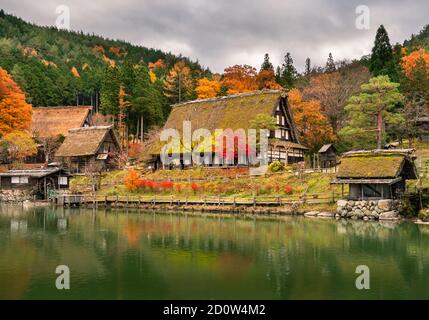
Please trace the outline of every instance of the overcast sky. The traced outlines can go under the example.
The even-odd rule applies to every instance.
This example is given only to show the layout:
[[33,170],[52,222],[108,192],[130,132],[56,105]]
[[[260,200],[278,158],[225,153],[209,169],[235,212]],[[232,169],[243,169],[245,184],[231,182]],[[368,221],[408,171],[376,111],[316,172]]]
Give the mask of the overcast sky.
[[[352,59],[370,53],[376,30],[380,24],[385,24],[392,43],[401,42],[413,33],[418,33],[424,25],[429,24],[429,0],[423,0],[275,0],[101,0],[1,0],[0,5],[5,11],[41,25],[55,25],[57,17],[56,8],[60,5],[67,5],[70,9],[70,23],[71,29],[102,35],[111,38],[126,40],[132,43],[182,54],[196,60],[216,72],[222,72],[225,67],[236,64],[249,64],[259,68],[266,52],[270,54],[272,62],[276,65],[280,64],[286,52],[291,52],[297,68],[302,71],[306,57],[310,57],[313,63],[319,65],[324,64],[329,53],[333,53],[335,59]],[[356,21],[361,15],[356,13],[356,8],[360,5],[366,5],[369,9],[369,29],[356,28]]]

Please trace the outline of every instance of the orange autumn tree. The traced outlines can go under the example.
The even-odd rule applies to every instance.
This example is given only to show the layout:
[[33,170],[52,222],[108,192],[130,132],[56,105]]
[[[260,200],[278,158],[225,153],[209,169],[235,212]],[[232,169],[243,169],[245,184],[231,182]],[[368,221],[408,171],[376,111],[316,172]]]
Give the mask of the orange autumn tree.
[[198,79],[198,83],[196,89],[195,89],[198,96],[198,99],[204,99],[209,98],[216,97],[220,91],[221,87],[221,83],[219,81],[215,80],[210,80],[206,78]]
[[301,92],[297,89],[292,89],[289,93],[289,102],[291,106],[298,133],[300,137],[301,143],[309,148],[314,152],[316,151],[324,144],[335,141],[335,136],[331,127],[326,117],[321,112],[321,106],[319,101],[315,100],[303,101]]
[[423,60],[425,63],[427,72],[429,75],[429,53],[428,53],[423,49],[419,49],[421,50],[415,51],[406,56],[402,58],[402,67],[406,76],[411,78],[413,71],[414,70],[415,70],[418,65],[419,61]]
[[3,137],[4,141],[7,143],[8,147],[7,147],[9,155],[11,161],[16,162],[14,161],[22,162],[26,157],[31,156],[37,153],[37,145],[34,141],[32,137],[28,132],[15,130],[7,134]]
[[262,90],[266,89],[277,90],[282,89],[282,86],[277,83],[274,71],[274,70],[271,69],[267,70],[262,69],[258,74],[256,78],[258,89]]
[[224,79],[222,84],[228,89],[228,94],[234,94],[238,93],[249,92],[258,90],[257,77],[257,72],[255,68],[248,65],[235,65],[224,70]]
[[32,110],[32,106],[25,101],[25,95],[19,87],[5,70],[0,67],[0,137],[5,135],[15,130],[28,130],[31,124]]

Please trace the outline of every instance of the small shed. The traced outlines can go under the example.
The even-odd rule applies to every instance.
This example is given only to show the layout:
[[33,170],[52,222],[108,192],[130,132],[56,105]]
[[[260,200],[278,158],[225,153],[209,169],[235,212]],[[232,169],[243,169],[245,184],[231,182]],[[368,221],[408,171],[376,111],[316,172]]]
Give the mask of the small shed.
[[349,185],[349,199],[354,200],[393,199],[397,198],[405,191],[406,185],[406,180],[418,178],[417,170],[414,162],[415,158],[414,153],[415,149],[397,149],[395,150],[385,150],[357,151],[347,152],[342,156],[336,178],[332,183]]
[[332,144],[326,144],[322,146],[318,152],[319,158],[320,167],[323,168],[328,168],[335,167],[337,162],[337,151],[334,145]]
[[7,191],[20,192],[23,194],[40,199],[47,199],[51,192],[69,188],[69,183],[68,174],[63,170],[59,168],[47,168],[45,169],[36,169],[14,170],[10,170],[6,172],[0,173],[0,190],[2,193]]
[[429,116],[425,116],[417,119],[416,123],[418,130],[418,138],[423,142],[429,142]]
[[114,157],[120,150],[120,144],[112,126],[95,126],[90,127],[71,129],[63,143],[57,151],[55,155],[57,159],[67,167],[71,173],[84,173],[89,170],[92,171],[103,171],[115,167],[114,161]]

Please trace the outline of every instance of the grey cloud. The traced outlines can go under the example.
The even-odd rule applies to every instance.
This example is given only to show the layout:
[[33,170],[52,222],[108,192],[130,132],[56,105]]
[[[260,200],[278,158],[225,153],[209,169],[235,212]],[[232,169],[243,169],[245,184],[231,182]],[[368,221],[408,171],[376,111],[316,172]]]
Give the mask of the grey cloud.
[[[398,0],[350,0],[346,1],[336,0],[288,0],[284,1],[276,0],[255,1],[251,0],[183,0],[179,1],[167,0],[124,0],[120,1],[106,0],[85,1],[81,0],[45,0],[37,2],[29,0],[2,0],[1,7],[7,11],[39,24],[50,25],[55,23],[55,6],[62,4],[70,5],[71,11],[71,24],[73,29],[125,40],[138,44],[183,54],[198,60],[215,71],[220,72],[227,66],[234,64],[249,64],[259,68],[265,51],[270,53],[274,64],[280,64],[283,56],[287,51],[291,52],[298,68],[302,69],[306,57],[310,57],[315,64],[323,65],[329,52],[333,53],[336,59],[348,59],[357,58],[370,52],[376,29],[380,24],[384,24],[389,32],[392,42],[401,42],[413,33],[417,33],[429,20],[425,17],[429,7],[428,0],[416,0],[411,3]],[[355,8],[362,3],[370,8],[371,26],[370,30],[358,30],[355,26]]]

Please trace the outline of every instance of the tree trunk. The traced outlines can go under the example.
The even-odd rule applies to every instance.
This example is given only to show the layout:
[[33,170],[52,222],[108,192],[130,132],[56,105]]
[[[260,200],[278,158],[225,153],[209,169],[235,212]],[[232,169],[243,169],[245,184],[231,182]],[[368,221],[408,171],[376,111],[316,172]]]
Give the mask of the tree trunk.
[[380,110],[377,115],[377,127],[378,131],[377,138],[377,149],[382,149],[383,131],[383,122],[382,113]]

